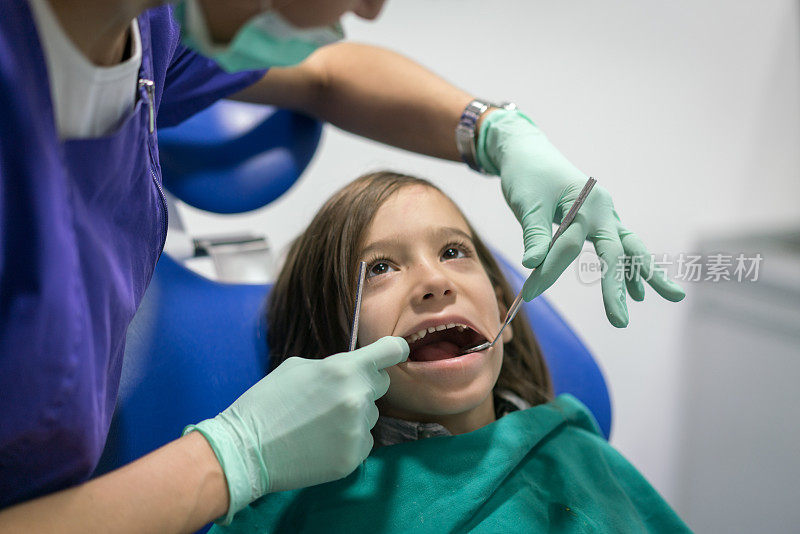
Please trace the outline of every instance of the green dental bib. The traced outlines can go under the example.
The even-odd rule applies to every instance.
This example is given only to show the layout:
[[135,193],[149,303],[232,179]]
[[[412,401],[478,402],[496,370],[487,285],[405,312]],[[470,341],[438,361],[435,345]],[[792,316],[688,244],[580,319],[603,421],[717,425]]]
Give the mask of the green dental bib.
[[269,494],[238,513],[228,527],[215,526],[213,532],[374,532],[379,533],[438,532],[685,532],[690,531],[640,473],[603,439],[589,411],[571,395],[562,395],[549,403],[509,414],[487,426],[467,434],[433,438],[376,449],[358,469],[345,479],[300,490]]

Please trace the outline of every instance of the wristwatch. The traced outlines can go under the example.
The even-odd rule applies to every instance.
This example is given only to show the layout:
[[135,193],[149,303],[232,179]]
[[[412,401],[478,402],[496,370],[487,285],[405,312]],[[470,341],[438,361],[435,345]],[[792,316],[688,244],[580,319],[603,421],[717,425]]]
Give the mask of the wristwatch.
[[476,126],[480,118],[485,112],[491,108],[496,108],[510,110],[518,109],[516,105],[510,102],[505,102],[501,104],[495,104],[490,102],[474,99],[466,106],[461,116],[458,124],[455,130],[456,145],[463,161],[472,169],[478,172],[486,174],[478,162],[476,154]]

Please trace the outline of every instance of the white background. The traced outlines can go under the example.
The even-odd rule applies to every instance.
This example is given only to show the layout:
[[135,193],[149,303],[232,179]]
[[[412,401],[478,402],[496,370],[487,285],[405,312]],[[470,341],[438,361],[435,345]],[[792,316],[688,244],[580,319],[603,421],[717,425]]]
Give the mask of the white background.
[[[350,38],[398,50],[475,95],[495,101],[512,100],[528,113],[573,163],[610,190],[621,218],[656,253],[691,252],[703,238],[800,227],[800,5],[790,0],[733,1],[661,1],[391,0],[377,23],[345,19]],[[679,500],[676,467],[679,429],[680,358],[693,287],[686,283],[686,303],[668,304],[649,291],[644,304],[629,303],[631,323],[624,331],[613,328],[605,318],[599,285],[581,285],[572,266],[546,294],[595,353],[610,384],[614,413],[612,442],[672,504]],[[502,200],[497,181],[471,173],[461,166],[390,149],[327,127],[319,152],[299,184],[276,203],[250,214],[221,218],[182,207],[190,233],[201,234],[254,230],[265,234],[280,249],[302,230],[319,205],[335,190],[365,171],[388,168],[427,177],[445,189],[463,209],[486,239],[511,259],[519,260],[522,250],[520,228]]]

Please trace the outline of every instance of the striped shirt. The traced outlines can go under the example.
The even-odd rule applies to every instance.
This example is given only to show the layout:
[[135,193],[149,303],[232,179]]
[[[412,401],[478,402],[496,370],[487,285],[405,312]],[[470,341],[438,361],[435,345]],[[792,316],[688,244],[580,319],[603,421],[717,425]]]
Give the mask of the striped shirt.
[[[427,423],[408,421],[381,415],[372,431],[375,448],[439,436],[448,436],[452,435],[445,427],[437,423]],[[494,392],[494,401],[495,413],[497,420],[510,412],[527,409],[531,407],[529,403],[511,391],[502,389]]]

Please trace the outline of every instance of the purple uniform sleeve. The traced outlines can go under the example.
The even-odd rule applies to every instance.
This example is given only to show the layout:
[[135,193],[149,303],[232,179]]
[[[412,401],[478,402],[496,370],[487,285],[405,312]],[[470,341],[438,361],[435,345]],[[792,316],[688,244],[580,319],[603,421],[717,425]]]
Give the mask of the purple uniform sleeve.
[[238,73],[228,73],[223,70],[212,60],[198,54],[182,45],[178,45],[173,55],[172,61],[166,74],[158,118],[160,127],[167,127],[176,125],[220,99],[239,91],[261,79],[267,70],[246,71]]

